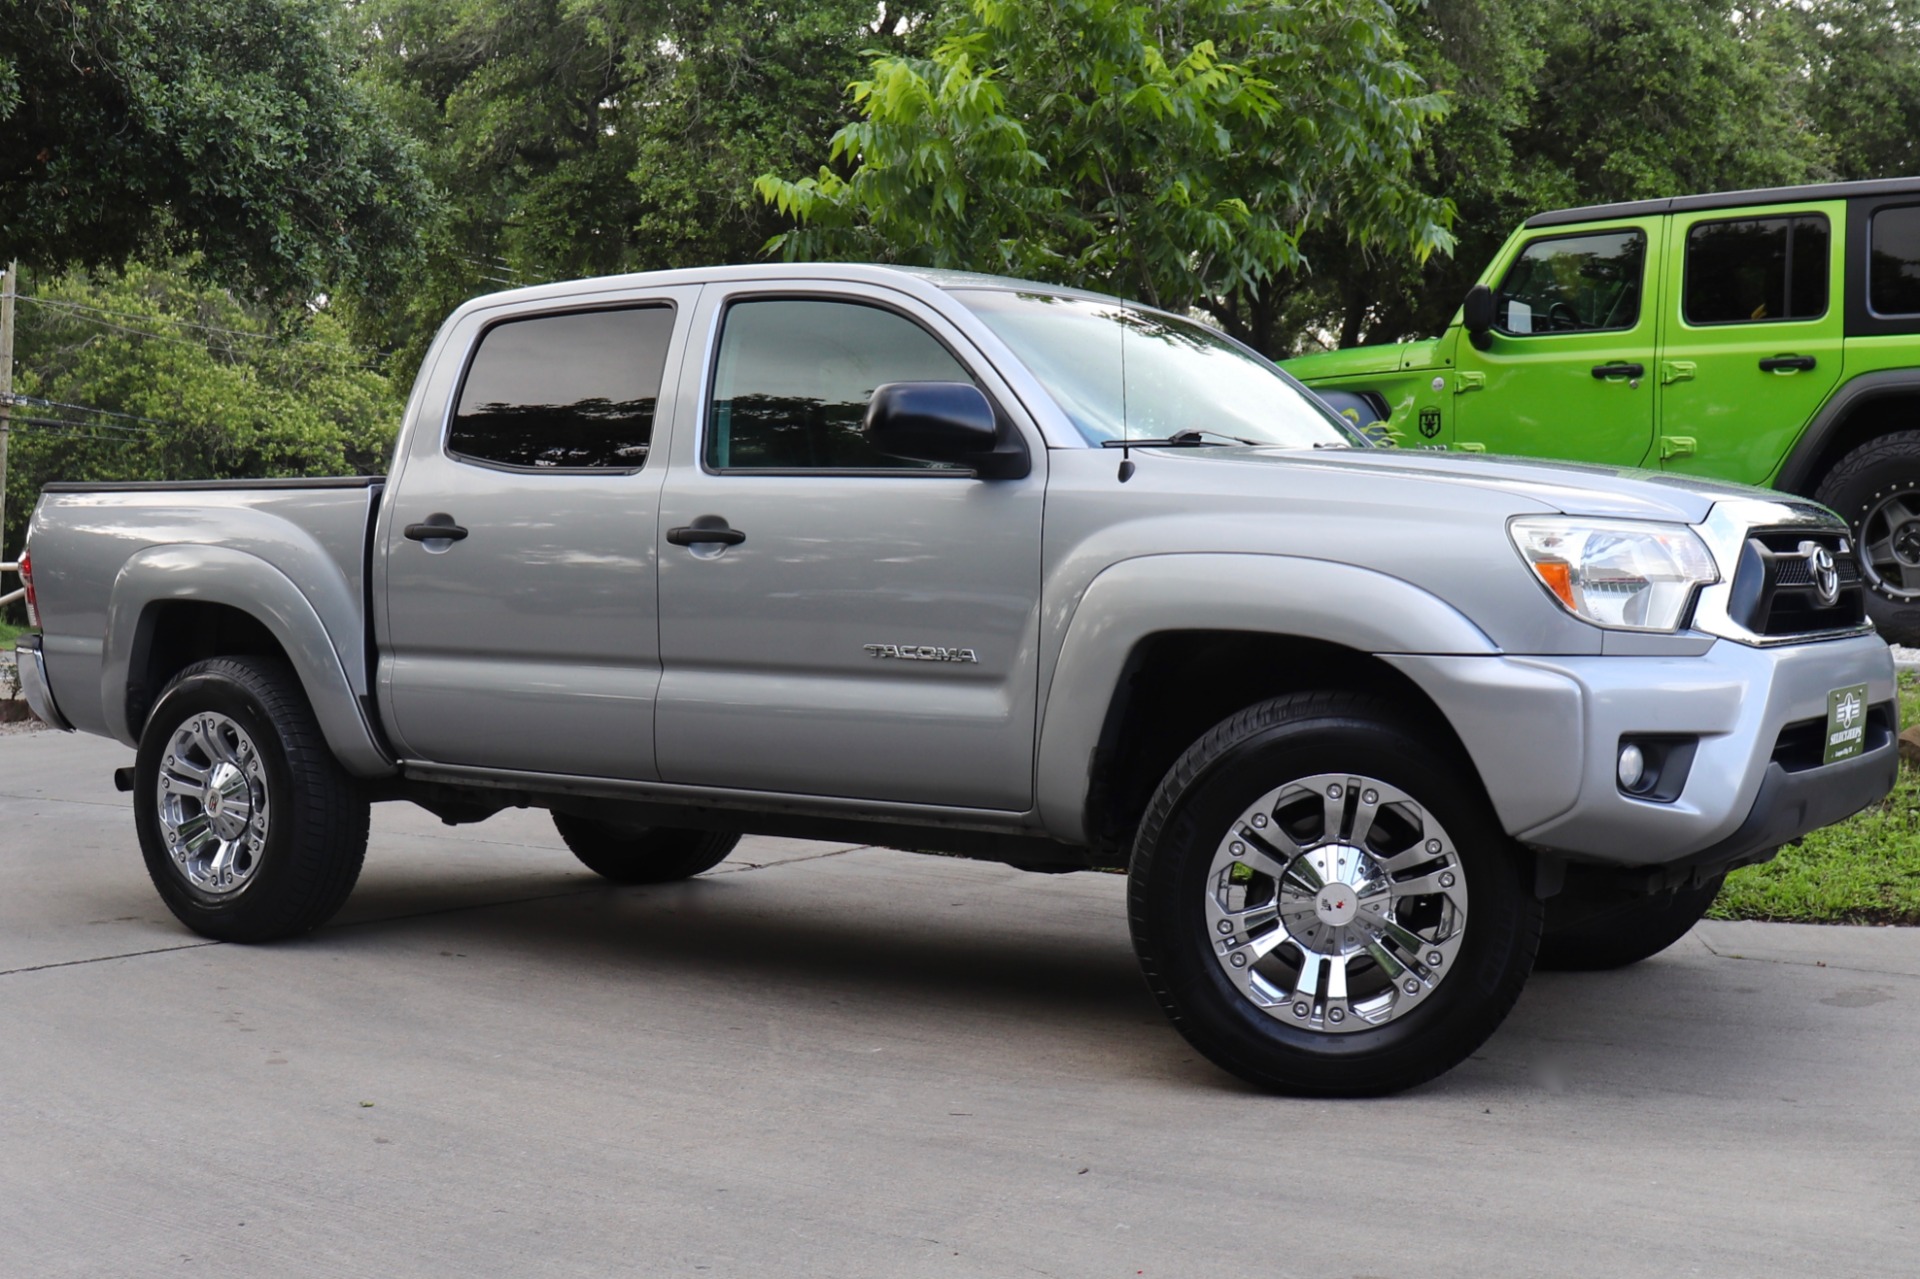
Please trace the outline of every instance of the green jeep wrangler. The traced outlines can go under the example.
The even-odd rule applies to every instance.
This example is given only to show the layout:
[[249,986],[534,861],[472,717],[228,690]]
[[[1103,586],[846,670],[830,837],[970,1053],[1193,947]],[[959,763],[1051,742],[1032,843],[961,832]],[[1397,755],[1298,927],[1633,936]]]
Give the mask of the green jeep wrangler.
[[1920,177],[1682,197],[1548,212],[1529,219],[1503,246],[1440,338],[1352,349],[1290,360],[1283,366],[1360,424],[1382,421],[1401,445],[1535,456],[1647,468],[1768,486],[1816,499],[1842,514],[1853,527],[1872,615],[1883,635],[1897,643],[1920,643]]

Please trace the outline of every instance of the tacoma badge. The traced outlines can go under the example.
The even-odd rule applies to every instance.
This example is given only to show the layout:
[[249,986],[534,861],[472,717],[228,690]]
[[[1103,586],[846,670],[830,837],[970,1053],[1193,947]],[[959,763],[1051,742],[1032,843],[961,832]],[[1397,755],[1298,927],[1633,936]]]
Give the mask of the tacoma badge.
[[919,645],[865,644],[863,649],[871,658],[923,661],[978,663],[979,659],[974,649]]

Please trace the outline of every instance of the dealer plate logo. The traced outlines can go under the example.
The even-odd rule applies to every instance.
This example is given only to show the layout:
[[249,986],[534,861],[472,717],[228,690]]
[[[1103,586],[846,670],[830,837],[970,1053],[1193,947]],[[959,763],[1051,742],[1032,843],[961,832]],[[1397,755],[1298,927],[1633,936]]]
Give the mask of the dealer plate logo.
[[1823,764],[1831,764],[1863,754],[1867,701],[1867,685],[1858,685],[1829,692]]

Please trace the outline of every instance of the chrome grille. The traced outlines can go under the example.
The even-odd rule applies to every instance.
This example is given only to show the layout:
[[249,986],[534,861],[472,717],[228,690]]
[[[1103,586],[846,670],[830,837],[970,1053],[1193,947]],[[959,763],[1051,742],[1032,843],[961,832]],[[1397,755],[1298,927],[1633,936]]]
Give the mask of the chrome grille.
[[[1754,529],[1747,538],[1734,579],[1729,614],[1754,634],[1771,637],[1814,634],[1858,628],[1865,620],[1864,588],[1849,534],[1838,528]],[[1817,550],[1832,556],[1836,591],[1831,600],[1822,597],[1814,566]]]

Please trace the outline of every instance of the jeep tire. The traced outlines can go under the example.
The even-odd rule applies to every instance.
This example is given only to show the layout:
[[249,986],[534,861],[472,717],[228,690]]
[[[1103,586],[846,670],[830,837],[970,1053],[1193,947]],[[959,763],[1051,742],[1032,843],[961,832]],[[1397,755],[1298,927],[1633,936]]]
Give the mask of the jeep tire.
[[1813,497],[1842,516],[1851,528],[1864,584],[1867,611],[1882,636],[1896,645],[1920,645],[1920,431],[1899,431],[1876,438],[1844,455],[1820,480]]

